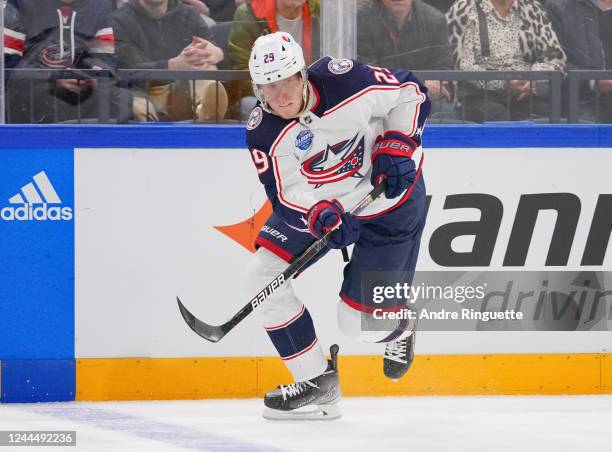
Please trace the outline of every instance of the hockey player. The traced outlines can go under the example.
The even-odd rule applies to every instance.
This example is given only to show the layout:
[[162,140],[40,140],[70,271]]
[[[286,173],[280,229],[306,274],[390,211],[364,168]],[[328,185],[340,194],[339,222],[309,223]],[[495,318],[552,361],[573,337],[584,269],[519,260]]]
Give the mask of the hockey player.
[[[247,143],[260,180],[273,207],[273,213],[256,239],[257,250],[249,268],[247,281],[252,292],[258,290],[284,270],[290,261],[331,228],[337,228],[330,236],[328,247],[342,249],[354,243],[351,259],[345,270],[337,311],[339,328],[348,336],[367,342],[386,342],[383,368],[386,376],[397,380],[407,371],[412,360],[413,346],[412,324],[398,320],[389,331],[362,331],[361,320],[371,318],[375,306],[367,294],[362,294],[361,280],[363,271],[411,271],[415,268],[425,216],[425,186],[422,173],[421,134],[430,109],[426,87],[408,71],[365,66],[354,60],[323,57],[306,69],[301,47],[288,33],[278,32],[259,37],[251,50],[249,69],[258,103],[247,121]],[[311,316],[287,282],[260,307],[263,325],[276,349],[293,376],[295,383],[280,386],[265,395],[265,418],[333,418],[341,416],[337,403],[341,396],[338,380],[336,344],[331,349],[331,360],[327,361],[317,337]],[[371,204],[357,217],[347,212],[383,178],[387,181],[386,193]],[[406,304],[397,302],[383,306],[387,310],[399,310]]]

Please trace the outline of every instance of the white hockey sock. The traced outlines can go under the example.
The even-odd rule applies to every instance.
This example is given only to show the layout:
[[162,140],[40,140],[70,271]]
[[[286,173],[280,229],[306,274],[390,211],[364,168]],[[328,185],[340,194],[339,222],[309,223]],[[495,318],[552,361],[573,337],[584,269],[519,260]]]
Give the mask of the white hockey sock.
[[[258,309],[260,319],[274,346],[292,374],[295,381],[301,381],[313,378],[323,373],[327,366],[327,361],[317,338],[311,317],[307,309],[295,295],[290,281],[288,281],[263,303]],[[252,294],[260,290],[287,267],[287,263],[265,248],[260,248],[254,255],[250,264],[246,280],[247,288]]]

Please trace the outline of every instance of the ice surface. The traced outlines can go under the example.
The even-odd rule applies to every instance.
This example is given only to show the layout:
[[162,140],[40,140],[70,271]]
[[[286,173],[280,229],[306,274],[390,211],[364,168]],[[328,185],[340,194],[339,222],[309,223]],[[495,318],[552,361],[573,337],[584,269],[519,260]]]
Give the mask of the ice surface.
[[[495,452],[510,451],[517,452],[612,451],[612,395],[592,396],[559,396],[439,397],[402,397],[346,398],[342,401],[343,418],[337,421],[272,422],[261,419],[262,401],[254,399],[242,400],[220,400],[143,402],[65,403],[0,405],[0,430],[77,430],[77,450],[90,451],[122,450],[127,451],[179,451],[190,450],[213,451],[360,451],[377,452],[394,451]],[[42,449],[21,447],[19,451]]]

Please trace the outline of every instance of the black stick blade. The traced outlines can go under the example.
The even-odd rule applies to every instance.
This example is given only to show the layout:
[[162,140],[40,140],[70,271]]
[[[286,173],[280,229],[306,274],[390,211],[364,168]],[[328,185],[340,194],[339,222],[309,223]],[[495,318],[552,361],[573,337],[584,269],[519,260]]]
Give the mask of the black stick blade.
[[215,343],[222,339],[226,334],[220,326],[214,326],[206,324],[198,319],[182,304],[181,300],[177,297],[178,306],[183,318],[187,324],[196,334],[209,341]]

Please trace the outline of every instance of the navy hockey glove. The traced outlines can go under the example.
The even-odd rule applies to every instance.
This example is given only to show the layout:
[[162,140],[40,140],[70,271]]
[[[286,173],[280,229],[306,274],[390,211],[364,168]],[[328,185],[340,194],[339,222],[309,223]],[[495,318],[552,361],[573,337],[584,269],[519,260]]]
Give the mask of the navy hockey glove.
[[418,144],[414,141],[413,146],[397,139],[383,139],[379,137],[376,142],[373,149],[372,159],[373,165],[372,169],[371,182],[373,186],[377,185],[381,179],[387,178],[387,186],[385,194],[388,199],[395,198],[405,191],[413,182],[416,176],[416,167],[414,162],[411,157]]
[[333,228],[340,222],[338,229],[329,236],[328,246],[332,248],[339,249],[343,248],[357,241],[359,237],[359,225],[357,220],[352,214],[345,212],[340,202],[334,199],[330,201],[320,201],[311,207],[307,215],[308,225],[310,233],[314,236],[318,238],[322,236],[329,230]]

